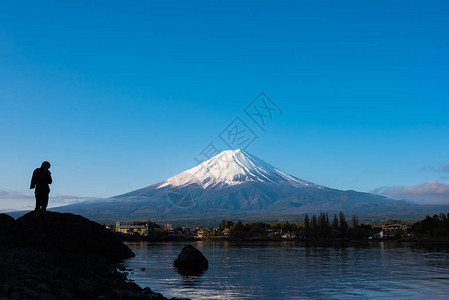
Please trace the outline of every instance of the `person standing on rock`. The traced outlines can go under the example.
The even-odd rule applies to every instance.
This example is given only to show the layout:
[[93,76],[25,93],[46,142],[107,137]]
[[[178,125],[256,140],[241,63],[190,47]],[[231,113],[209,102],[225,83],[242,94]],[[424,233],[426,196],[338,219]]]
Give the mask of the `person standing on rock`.
[[50,173],[49,169],[51,165],[48,161],[44,161],[41,166],[41,167],[34,170],[31,181],[30,189],[35,189],[35,193],[36,203],[35,211],[41,210],[44,211],[46,210],[48,203],[50,189],[48,185],[52,183],[51,171]]

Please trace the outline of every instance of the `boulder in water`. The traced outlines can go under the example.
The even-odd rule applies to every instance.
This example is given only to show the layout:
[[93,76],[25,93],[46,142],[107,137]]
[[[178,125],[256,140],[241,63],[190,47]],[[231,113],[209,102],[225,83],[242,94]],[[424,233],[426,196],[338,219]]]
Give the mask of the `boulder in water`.
[[182,250],[178,257],[174,262],[174,267],[179,269],[178,270],[182,274],[196,274],[202,272],[208,268],[208,261],[201,251],[190,245],[186,245]]

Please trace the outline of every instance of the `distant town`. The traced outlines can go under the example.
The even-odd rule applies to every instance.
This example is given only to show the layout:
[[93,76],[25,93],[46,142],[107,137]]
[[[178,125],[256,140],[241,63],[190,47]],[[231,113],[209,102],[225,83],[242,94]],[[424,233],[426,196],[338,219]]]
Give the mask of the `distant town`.
[[354,215],[348,221],[343,212],[333,215],[330,221],[329,214],[325,212],[318,215],[306,215],[304,220],[295,223],[283,222],[273,222],[269,223],[255,222],[242,223],[241,221],[222,220],[217,227],[193,227],[175,226],[169,223],[159,225],[149,220],[145,221],[122,222],[117,221],[115,225],[107,225],[106,227],[125,240],[248,240],[305,240],[328,239],[352,239],[375,240],[412,240],[419,238],[449,236],[449,214],[440,213],[439,215],[429,216],[418,222],[413,222],[394,219],[388,219],[379,224],[359,224],[358,217]]

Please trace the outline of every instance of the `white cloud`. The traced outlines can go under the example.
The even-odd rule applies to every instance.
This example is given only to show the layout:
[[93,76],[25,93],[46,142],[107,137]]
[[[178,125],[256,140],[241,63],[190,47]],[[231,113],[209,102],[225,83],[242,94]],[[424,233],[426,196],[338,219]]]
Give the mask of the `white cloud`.
[[[0,190],[0,212],[6,212],[22,210],[30,210],[34,209],[35,203],[34,193],[30,190],[30,194],[24,194],[16,191],[12,191]],[[49,204],[48,206],[49,208],[71,204],[84,201],[94,199],[87,197],[80,197],[68,195],[54,195],[50,194]]]
[[449,181],[443,182],[433,180],[428,182],[406,187],[408,186],[395,187],[376,189],[376,191],[380,191],[380,193],[394,198],[403,199],[409,200],[421,204],[449,204]]

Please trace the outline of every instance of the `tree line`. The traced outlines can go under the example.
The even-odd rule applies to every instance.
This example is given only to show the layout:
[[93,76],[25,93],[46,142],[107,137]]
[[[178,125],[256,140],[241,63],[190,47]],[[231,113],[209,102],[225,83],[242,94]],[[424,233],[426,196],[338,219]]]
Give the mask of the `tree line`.
[[329,216],[327,212],[323,212],[318,215],[313,214],[310,219],[307,213],[304,218],[304,237],[308,238],[312,237],[317,238],[358,238],[372,236],[374,233],[371,225],[359,224],[358,216],[352,214],[351,220],[348,222],[343,212],[333,215],[332,221],[329,220]]
[[241,221],[235,222],[227,220],[223,220],[220,225],[220,230],[229,229],[229,236],[236,239],[255,238],[279,238],[281,233],[285,233],[289,232],[294,234],[298,237],[309,238],[366,238],[374,235],[374,230],[371,225],[359,224],[357,215],[353,215],[348,223],[343,212],[333,215],[332,221],[330,221],[328,212],[323,212],[318,215],[313,214],[310,218],[308,214],[305,215],[303,222],[293,223],[286,222],[280,223],[273,223],[251,222],[244,224]]
[[436,214],[432,216],[428,216],[423,220],[416,223],[412,225],[412,228],[417,234],[431,236],[449,236],[449,214],[440,213],[439,215]]

